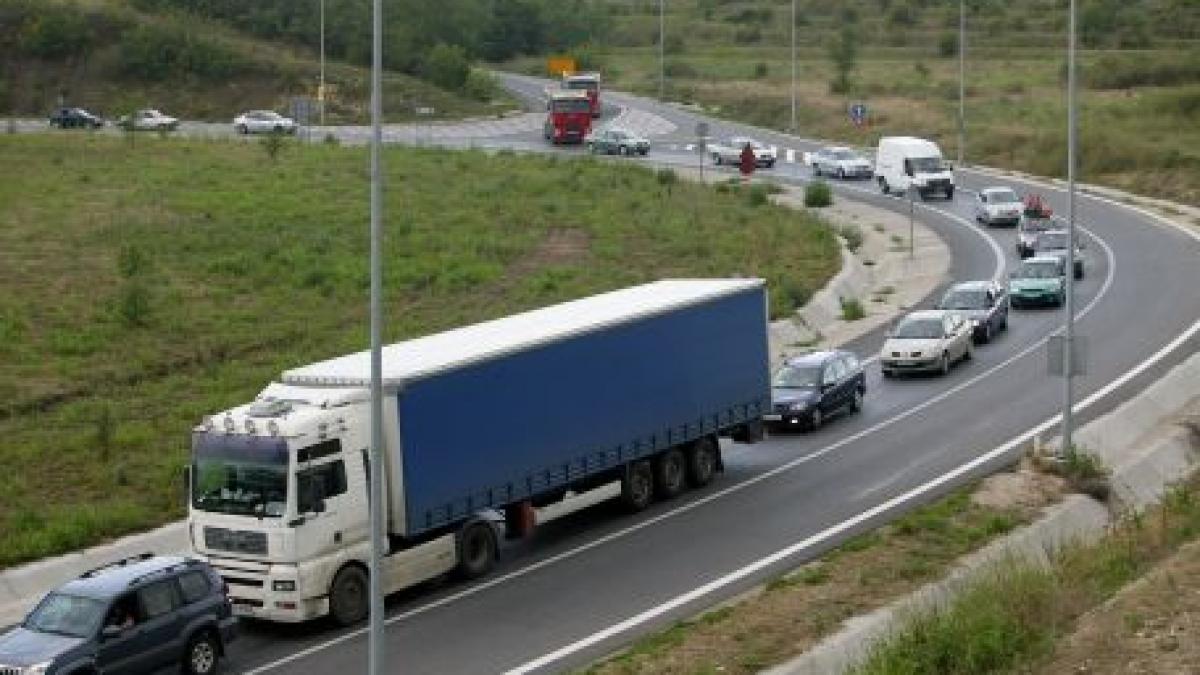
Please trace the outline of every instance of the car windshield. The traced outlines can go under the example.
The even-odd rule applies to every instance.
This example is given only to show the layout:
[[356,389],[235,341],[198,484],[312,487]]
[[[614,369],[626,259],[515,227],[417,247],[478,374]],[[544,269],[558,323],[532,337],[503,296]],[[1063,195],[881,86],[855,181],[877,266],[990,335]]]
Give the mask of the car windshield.
[[943,160],[939,157],[914,157],[909,160],[914,171],[919,172],[936,172],[944,170]]
[[1040,249],[1047,249],[1054,250],[1067,248],[1068,244],[1068,235],[1064,232],[1045,232],[1040,235],[1037,240],[1037,247]]
[[936,339],[941,337],[943,332],[943,323],[941,317],[937,318],[909,318],[902,320],[891,336],[897,339]]
[[1015,193],[1010,190],[995,190],[988,193],[988,202],[992,204],[1020,204],[1020,201]]
[[945,295],[938,308],[953,310],[972,310],[989,308],[988,293],[983,289],[953,289]]
[[551,111],[558,113],[585,113],[590,111],[590,105],[587,99],[577,98],[569,99],[556,99],[552,101]]
[[1034,218],[1032,219],[1025,219],[1023,222],[1022,229],[1026,232],[1043,232],[1053,228],[1055,223],[1051,220]]
[[599,87],[599,82],[593,79],[577,78],[571,78],[566,81],[565,86],[567,89],[576,90],[588,90],[586,91],[597,90]]
[[1046,279],[1061,277],[1059,264],[1055,261],[1045,261],[1029,262],[1027,261],[1020,266],[1014,275],[1016,278],[1039,279]]
[[810,388],[818,385],[821,375],[821,367],[817,365],[786,365],[777,372],[774,378],[773,386],[779,388]]
[[286,509],[288,477],[288,455],[285,440],[278,438],[202,432],[193,435],[193,469],[192,502],[195,509],[212,512],[270,517],[281,517]]
[[41,602],[27,618],[23,625],[27,630],[83,638],[95,635],[105,611],[105,603],[97,599],[57,593],[52,593]]
[[842,160],[851,160],[856,159],[855,154],[849,150],[844,149],[840,150],[836,150],[831,152],[831,156],[835,159]]

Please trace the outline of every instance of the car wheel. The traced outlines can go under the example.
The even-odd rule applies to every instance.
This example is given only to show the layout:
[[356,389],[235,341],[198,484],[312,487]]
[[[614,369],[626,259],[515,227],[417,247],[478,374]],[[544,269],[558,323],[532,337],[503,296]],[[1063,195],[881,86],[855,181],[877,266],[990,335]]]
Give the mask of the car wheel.
[[890,195],[890,187],[887,181],[883,178],[879,178],[879,183],[881,191],[885,195]]
[[722,157],[717,153],[712,154],[712,162],[717,166],[722,166]]
[[853,393],[849,408],[852,413],[860,411],[862,407],[864,394],[862,387],[856,387]]
[[498,548],[495,531],[489,522],[477,518],[467,524],[460,530],[457,540],[458,565],[456,571],[462,579],[473,579],[486,575],[491,569],[496,559]]
[[210,630],[203,630],[189,641],[184,656],[183,671],[189,675],[209,675],[217,671],[219,652],[219,647]]
[[946,375],[950,372],[951,366],[951,362],[948,353],[943,353],[939,367],[939,371],[942,376]]
[[360,622],[365,619],[369,610],[368,601],[368,581],[366,572],[358,566],[347,566],[338,572],[331,585],[330,592],[330,615],[339,626],[349,626]]
[[707,436],[696,440],[686,454],[687,466],[687,481],[694,487],[702,487],[710,483],[716,472],[718,465],[718,452],[714,440]]
[[999,328],[1000,331],[1003,332],[1007,331],[1008,327],[1008,319],[1007,310],[1006,310],[1000,321]]
[[837,170],[836,177],[840,180],[844,180],[845,178],[845,174],[844,169],[840,168]]
[[815,164],[813,166],[813,172],[814,176],[819,177],[821,177],[822,173],[819,165]]
[[819,405],[814,407],[809,416],[808,425],[809,430],[814,431],[820,428],[824,420]]
[[990,320],[985,322],[983,326],[983,333],[980,342],[984,344],[992,342],[993,336],[993,328]]
[[954,193],[954,189],[955,188],[951,187],[946,189],[946,196],[947,200],[953,200]]
[[971,361],[973,358],[973,353],[974,347],[970,340],[968,340],[966,345],[962,359],[963,362]]
[[237,128],[237,132],[242,135],[248,135],[249,131],[248,127],[245,125],[239,125]]
[[282,126],[277,125],[273,128],[273,132],[277,134],[281,134],[283,130]]
[[670,499],[683,492],[686,486],[686,473],[685,458],[682,452],[677,448],[673,448],[662,453],[655,461],[655,489],[659,499]]
[[653,496],[653,471],[650,463],[644,459],[629,464],[622,479],[621,490],[621,499],[627,509],[634,512],[643,510],[651,503]]

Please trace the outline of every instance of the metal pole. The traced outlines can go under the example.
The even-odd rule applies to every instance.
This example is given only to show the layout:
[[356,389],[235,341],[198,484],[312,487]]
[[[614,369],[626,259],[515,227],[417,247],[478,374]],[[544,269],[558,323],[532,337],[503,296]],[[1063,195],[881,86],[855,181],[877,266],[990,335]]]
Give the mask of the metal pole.
[[373,0],[373,52],[371,82],[371,184],[370,188],[371,288],[370,296],[371,382],[371,439],[370,506],[371,551],[369,577],[369,675],[383,675],[387,670],[384,664],[384,611],[381,564],[384,553],[383,493],[384,467],[383,438],[382,343],[382,262],[381,239],[382,198],[381,189],[382,173],[381,169],[382,65],[382,0]]
[[958,164],[963,165],[965,152],[965,55],[966,41],[965,18],[965,0],[960,0],[960,18],[959,53],[959,101],[958,124]]
[[325,126],[325,100],[326,96],[325,87],[325,0],[320,0],[320,68],[319,85],[320,125]]
[[910,185],[908,192],[910,207],[909,219],[910,233],[910,259],[915,259],[915,227],[914,223],[915,215],[915,201],[913,188]]
[[659,44],[660,68],[659,95],[659,100],[665,100],[665,51],[664,47],[665,43],[665,8],[664,10],[665,0],[659,0],[659,7],[660,11],[659,22],[660,31]]
[[1075,182],[1077,143],[1076,78],[1076,0],[1070,0],[1069,9],[1068,72],[1068,149],[1067,168],[1068,190],[1068,235],[1065,276],[1065,311],[1063,336],[1064,382],[1064,397],[1062,417],[1062,439],[1059,452],[1064,455],[1072,451],[1073,361],[1074,305],[1074,281],[1076,198]]
[[796,89],[797,78],[796,55],[796,0],[792,0],[791,9],[791,112],[790,125],[789,129],[792,133],[796,133],[797,90]]

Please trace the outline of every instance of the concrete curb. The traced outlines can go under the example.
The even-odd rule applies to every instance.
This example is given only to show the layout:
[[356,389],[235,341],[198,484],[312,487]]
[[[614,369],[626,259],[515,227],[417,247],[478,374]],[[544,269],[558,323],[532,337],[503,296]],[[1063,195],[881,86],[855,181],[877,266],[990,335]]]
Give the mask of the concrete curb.
[[1096,541],[1123,511],[1138,511],[1158,501],[1170,486],[1193,472],[1199,460],[1196,433],[1176,423],[1182,410],[1200,405],[1200,354],[1196,354],[1170,371],[1163,378],[1111,412],[1079,429],[1076,438],[1086,449],[1099,455],[1112,470],[1111,480],[1117,509],[1079,495],[1071,495],[1062,503],[1049,509],[1043,518],[965,558],[945,579],[928,585],[910,595],[865,616],[849,619],[840,631],[793,660],[765,671],[770,675],[802,675],[844,672],[860,663],[875,644],[903,626],[907,615],[943,605],[971,582],[994,572],[996,562],[1011,558],[1046,565],[1049,553],[1072,541]]

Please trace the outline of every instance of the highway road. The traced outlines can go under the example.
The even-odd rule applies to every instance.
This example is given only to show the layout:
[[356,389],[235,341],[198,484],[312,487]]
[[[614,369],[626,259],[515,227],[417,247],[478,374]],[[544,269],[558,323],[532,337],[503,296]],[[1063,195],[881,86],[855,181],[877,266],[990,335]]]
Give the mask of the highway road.
[[[582,666],[645,634],[747,590],[896,515],[1011,462],[1023,451],[1035,431],[1049,435],[1062,398],[1062,381],[1046,374],[1045,338],[1061,327],[1062,310],[1013,310],[1009,330],[948,376],[884,381],[874,363],[868,371],[868,395],[862,414],[834,420],[816,433],[773,436],[759,445],[725,445],[726,473],[710,487],[629,517],[604,504],[543,525],[532,540],[505,545],[497,572],[475,583],[439,582],[388,599],[389,672],[434,673],[556,672]],[[1200,240],[1128,206],[1081,194],[1078,221],[1085,229],[1087,276],[1077,284],[1078,330],[1090,340],[1089,372],[1075,381],[1084,421],[1107,410],[1200,346]],[[228,664],[234,672],[316,674],[362,672],[366,663],[366,631],[336,629],[317,623],[301,627],[248,624]],[[958,167],[960,190],[953,201],[920,203],[917,215],[944,239],[954,255],[950,276],[957,280],[999,277],[1016,261],[1013,230],[984,228],[971,222],[971,190],[1004,183],[1024,193],[1032,187],[1018,180],[993,178]],[[699,115],[670,105],[606,92],[613,114],[651,134],[656,147],[648,158],[616,161],[691,166],[699,160],[687,147]],[[448,144],[578,153],[579,149],[551,149],[542,142],[540,125],[524,122],[488,135],[439,139]],[[798,151],[815,149],[814,143],[726,121],[708,119],[714,137],[742,134]],[[837,195],[907,213],[907,202],[880,194],[870,183],[834,183]],[[808,181],[810,172],[792,163],[757,174],[790,184]],[[504,75],[504,83],[536,105],[540,80]],[[849,346],[862,355],[876,354],[883,337],[875,331]],[[1065,193],[1046,185],[1037,187],[1059,214],[1066,212]]]

